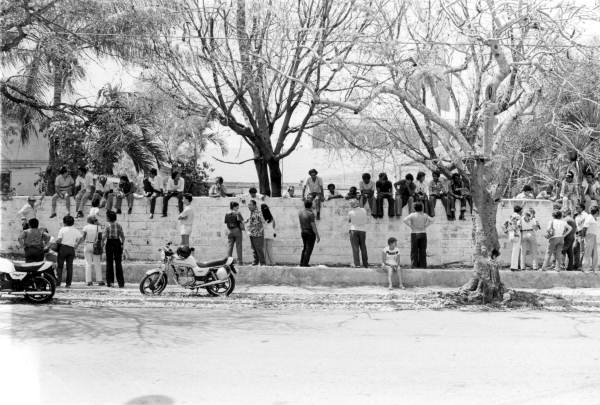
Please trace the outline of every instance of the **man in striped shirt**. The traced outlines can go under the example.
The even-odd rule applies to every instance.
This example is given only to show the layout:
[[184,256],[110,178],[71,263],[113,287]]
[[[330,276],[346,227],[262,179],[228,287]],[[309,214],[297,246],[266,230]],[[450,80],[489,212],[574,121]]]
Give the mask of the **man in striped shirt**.
[[117,214],[113,211],[107,211],[107,218],[108,222],[103,233],[103,245],[105,246],[106,254],[106,280],[108,288],[113,286],[115,275],[120,289],[124,287],[124,281],[122,265],[122,261],[123,247],[125,240],[124,232],[121,226],[117,221]]
[[67,168],[63,166],[59,172],[59,176],[56,177],[55,184],[55,194],[52,198],[52,212],[50,218],[56,217],[56,207],[58,199],[65,199],[66,208],[69,216],[70,214],[70,198],[74,184],[73,178],[69,174]]

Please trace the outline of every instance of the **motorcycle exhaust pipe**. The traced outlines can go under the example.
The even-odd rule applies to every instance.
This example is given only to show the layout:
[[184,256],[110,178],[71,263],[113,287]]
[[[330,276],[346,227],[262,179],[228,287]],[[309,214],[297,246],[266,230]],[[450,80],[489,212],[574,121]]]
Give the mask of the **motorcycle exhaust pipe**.
[[212,285],[221,284],[225,283],[228,280],[216,280],[218,281],[214,281],[207,283],[199,285],[198,288],[201,288]]

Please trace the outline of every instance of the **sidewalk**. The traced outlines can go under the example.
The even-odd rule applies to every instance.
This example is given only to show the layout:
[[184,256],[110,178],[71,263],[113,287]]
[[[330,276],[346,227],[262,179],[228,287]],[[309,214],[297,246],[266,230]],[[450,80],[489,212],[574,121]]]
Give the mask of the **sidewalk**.
[[[303,287],[323,286],[330,287],[344,287],[387,286],[387,275],[379,267],[361,268],[317,266],[305,268],[306,267],[288,266],[236,266],[238,273],[237,284],[253,286],[264,285],[279,285]],[[573,288],[600,288],[600,273],[595,273],[542,271],[528,271],[512,272],[508,270],[503,270],[500,277],[507,288],[517,288],[544,289],[560,287]],[[461,286],[472,277],[472,268],[456,268],[454,269],[402,269],[404,284],[408,287],[439,287],[456,288]],[[146,271],[160,266],[159,262],[144,262],[131,261],[123,263],[125,282],[138,285]],[[78,282],[84,281],[84,260],[75,260],[73,281]],[[169,273],[169,283],[173,282]]]
[[[74,283],[70,289],[58,288],[54,299],[50,305],[74,305],[90,307],[102,306],[117,307],[180,307],[250,309],[260,308],[292,310],[302,308],[330,310],[352,308],[358,310],[390,311],[432,309],[488,310],[492,309],[505,310],[531,309],[557,311],[600,311],[600,288],[584,289],[557,288],[540,290],[532,289],[519,289],[539,295],[539,305],[534,307],[520,306],[503,307],[498,305],[490,306],[473,305],[458,306],[452,301],[445,298],[443,294],[457,291],[451,288],[409,288],[405,290],[395,289],[390,291],[386,288],[373,286],[338,288],[327,287],[261,286],[238,285],[230,297],[209,297],[205,290],[200,290],[198,294],[170,284],[161,296],[145,296],[140,293],[137,284],[127,284],[124,289],[94,286],[89,288],[83,283]],[[19,299],[7,300],[2,299],[0,303],[22,303]]]

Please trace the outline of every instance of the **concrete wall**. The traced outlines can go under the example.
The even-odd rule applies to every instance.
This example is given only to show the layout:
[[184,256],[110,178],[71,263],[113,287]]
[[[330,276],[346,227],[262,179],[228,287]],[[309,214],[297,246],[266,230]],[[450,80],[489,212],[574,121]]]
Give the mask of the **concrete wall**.
[[[126,247],[128,258],[140,260],[155,260],[158,256],[157,249],[167,241],[179,242],[176,218],[177,214],[176,200],[171,200],[168,219],[156,214],[155,219],[149,220],[149,206],[145,199],[139,199],[134,201],[134,212],[130,215],[124,214],[119,216],[119,221],[123,225],[127,240]],[[467,221],[447,222],[442,206],[437,205],[436,223],[428,229],[428,265],[469,265],[472,261],[472,225],[471,216],[467,214]],[[218,199],[204,198],[195,198],[192,204],[195,212],[195,224],[191,239],[199,260],[212,259],[225,256],[227,232],[223,219],[231,200],[240,200],[235,198]],[[348,226],[346,217],[350,205],[344,200],[333,200],[324,204],[318,227],[321,237],[321,243],[317,244],[311,260],[311,264],[346,265],[351,263],[351,250],[348,238]],[[301,199],[267,199],[277,223],[274,251],[277,262],[283,264],[298,264],[302,249],[297,214],[302,205]],[[395,236],[399,241],[402,263],[406,265],[410,264],[410,230],[397,218],[370,219],[367,230],[367,241],[370,263],[380,264],[380,253],[388,237]],[[0,253],[20,252],[17,241],[20,230],[20,221],[16,213],[26,202],[26,197],[17,197],[12,200],[0,202],[1,227],[0,242]],[[524,201],[505,200],[499,205],[498,226],[511,214],[513,205],[518,203],[527,207],[534,207],[543,226],[550,220],[551,203],[547,201],[530,200]],[[62,218],[66,213],[64,201],[59,201],[58,216],[49,220],[51,198],[46,198],[38,214],[41,224],[49,229],[52,235],[56,235],[61,225]],[[510,257],[510,241],[501,234],[502,260],[506,263]],[[252,259],[249,241],[246,235],[244,242],[244,261]],[[85,219],[78,219],[75,225],[80,228],[85,225]],[[541,231],[539,237],[540,246],[546,246]],[[248,209],[244,206],[241,210],[244,217],[248,217]],[[157,202],[157,213],[161,204],[160,198]],[[540,258],[544,252],[540,249]]]

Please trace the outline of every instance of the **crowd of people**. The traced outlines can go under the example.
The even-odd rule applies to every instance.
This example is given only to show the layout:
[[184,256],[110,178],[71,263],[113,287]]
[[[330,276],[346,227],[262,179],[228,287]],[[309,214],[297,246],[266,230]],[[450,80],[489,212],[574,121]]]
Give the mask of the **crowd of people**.
[[[143,180],[143,195],[136,194],[136,187],[124,174],[116,187],[108,184],[106,176],[95,177],[84,167],[80,167],[75,181],[64,167],[55,181],[51,218],[55,217],[57,201],[64,199],[68,213],[63,219],[63,226],[53,239],[40,225],[36,213],[43,200],[31,197],[19,213],[23,223],[23,231],[19,238],[28,262],[43,260],[45,249],[52,245],[57,252],[59,286],[62,281],[63,269],[66,265],[66,287],[71,286],[73,262],[78,245],[82,245],[86,264],[85,279],[90,286],[94,275],[98,284],[112,286],[115,280],[120,288],[124,285],[122,262],[125,239],[123,229],[117,220],[124,199],[127,203],[127,212],[131,214],[135,198],[147,198],[150,208],[150,218],[154,217],[157,197],[162,197],[162,217],[168,216],[168,201],[175,196],[178,202],[179,214],[177,218],[181,246],[189,246],[194,223],[194,213],[191,207],[192,195],[184,193],[184,180],[176,170],[165,182],[153,168]],[[311,169],[300,195],[296,195],[294,186],[289,186],[284,198],[302,197],[305,205],[298,215],[303,247],[299,266],[308,266],[315,244],[320,241],[317,223],[320,219],[322,202],[342,198],[349,200],[351,209],[348,214],[349,237],[353,258],[352,267],[370,267],[366,245],[366,226],[369,214],[377,219],[383,217],[385,199],[388,217],[400,217],[405,206],[409,214],[402,220],[411,230],[411,263],[414,268],[426,268],[427,229],[432,223],[438,201],[443,205],[448,220],[456,220],[456,202],[460,206],[458,220],[464,220],[467,204],[473,209],[468,180],[455,172],[448,182],[441,181],[439,172],[433,172],[431,182],[425,181],[425,172],[418,172],[415,179],[411,173],[393,185],[384,172],[373,182],[369,173],[365,173],[357,186],[352,186],[344,197],[332,183],[325,186],[316,169]],[[538,267],[536,233],[542,230],[533,209],[524,210],[516,205],[513,214],[503,227],[512,244],[511,271],[525,269],[528,258],[534,270],[543,269],[595,271],[597,266],[598,204],[600,200],[600,183],[592,176],[586,176],[586,183],[580,187],[575,183],[573,172],[568,172],[559,193],[555,194],[550,184],[536,197],[561,202],[555,205],[552,221],[544,228],[548,244],[543,263]],[[253,187],[230,203],[230,211],[223,216],[227,231],[227,255],[232,256],[235,247],[238,264],[274,265],[273,244],[276,237],[276,222],[264,196]],[[381,253],[381,267],[388,273],[389,287],[392,288],[392,274],[397,273],[402,287],[397,240],[390,238]],[[234,196],[225,187],[219,176],[209,190],[209,196],[215,198]],[[251,261],[243,261],[243,232],[247,232],[253,256]],[[80,230],[75,227],[75,219],[83,217],[87,200],[90,204],[87,222]],[[532,186],[526,185],[516,199],[534,198]],[[76,217],[70,216],[70,195],[75,199]],[[247,205],[248,215],[246,220],[240,211],[240,202]],[[106,208],[106,223],[102,225],[99,216],[101,208]],[[101,273],[102,255],[106,258],[106,278]]]
[[[503,226],[503,230],[507,234],[512,245],[511,260],[510,267],[512,271],[526,270],[529,257],[532,270],[540,270],[573,271],[596,272],[598,263],[598,236],[600,232],[599,209],[597,205],[593,205],[587,210],[585,202],[576,201],[574,211],[560,203],[554,204],[552,218],[544,228],[535,217],[535,210],[531,208],[525,211],[519,204],[513,208],[513,213]],[[535,233],[543,231],[547,243],[546,250],[541,267],[537,261],[538,245]]]

